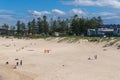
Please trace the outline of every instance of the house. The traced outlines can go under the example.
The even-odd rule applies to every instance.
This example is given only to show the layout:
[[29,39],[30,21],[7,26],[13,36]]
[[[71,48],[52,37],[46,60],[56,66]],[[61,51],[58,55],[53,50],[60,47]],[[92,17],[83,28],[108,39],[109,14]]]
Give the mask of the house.
[[97,31],[97,35],[100,36],[105,36],[103,35],[109,36],[113,36],[114,34],[114,29],[106,28],[98,28]]
[[0,29],[0,34],[5,34],[6,32],[6,30],[1,28]]
[[117,24],[111,24],[109,25],[104,25],[104,28],[114,29],[113,35],[116,36],[120,36],[120,24],[115,25]]
[[108,36],[120,36],[120,25],[119,24],[117,25],[113,24],[115,25],[105,25],[101,28],[93,29],[88,29],[87,31],[87,35],[90,36],[105,36],[103,35]]
[[90,36],[96,36],[97,34],[96,29],[88,29],[87,31],[87,35]]

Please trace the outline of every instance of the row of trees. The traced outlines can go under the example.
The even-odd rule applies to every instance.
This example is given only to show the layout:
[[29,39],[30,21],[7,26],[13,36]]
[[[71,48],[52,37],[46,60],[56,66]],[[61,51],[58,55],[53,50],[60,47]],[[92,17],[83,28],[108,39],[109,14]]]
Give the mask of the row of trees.
[[[32,34],[32,35],[36,34],[40,34],[51,35],[55,33],[56,32],[58,32],[63,35],[78,35],[85,34],[87,33],[87,29],[90,28],[97,28],[102,26],[103,24],[103,22],[100,16],[98,17],[88,18],[90,19],[86,18],[81,17],[83,18],[81,18],[76,15],[75,14],[72,18],[68,19],[61,19],[59,16],[58,19],[54,19],[52,18],[49,20],[48,21],[46,16],[44,16],[41,18],[34,19],[31,21],[29,21],[26,25],[25,23],[18,20],[16,24],[16,30],[15,27],[12,26],[10,30],[13,32],[13,31],[17,33],[19,35],[24,35],[22,34],[26,35],[25,34],[27,35]],[[10,25],[5,24],[1,27],[3,28],[7,30],[8,30],[9,26]]]

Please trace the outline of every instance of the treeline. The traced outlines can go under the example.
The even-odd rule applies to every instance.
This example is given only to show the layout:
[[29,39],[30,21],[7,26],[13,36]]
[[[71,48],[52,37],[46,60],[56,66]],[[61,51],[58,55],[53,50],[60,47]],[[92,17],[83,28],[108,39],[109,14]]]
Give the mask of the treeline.
[[72,18],[68,19],[62,19],[59,17],[56,19],[51,18],[49,21],[47,18],[47,16],[43,16],[41,19],[40,17],[36,19],[34,19],[30,21],[26,24],[27,23],[22,22],[19,20],[17,21],[16,26],[10,26],[6,24],[3,24],[2,27],[5,31],[4,33],[7,34],[16,35],[14,34],[19,35],[37,35],[35,34],[44,35],[54,35],[56,32],[60,34],[61,35],[65,36],[74,35],[78,36],[81,35],[86,35],[87,33],[87,29],[91,28],[95,28],[102,27],[103,23],[103,22],[100,16],[91,18],[78,17],[78,15],[74,15]]

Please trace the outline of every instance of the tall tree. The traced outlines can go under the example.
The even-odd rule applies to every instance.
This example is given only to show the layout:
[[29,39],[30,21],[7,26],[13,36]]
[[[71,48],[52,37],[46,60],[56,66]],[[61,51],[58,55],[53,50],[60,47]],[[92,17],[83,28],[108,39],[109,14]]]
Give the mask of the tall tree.
[[50,26],[49,24],[50,30],[49,29],[50,33],[51,35],[54,31],[53,30],[53,23],[54,21],[52,17],[50,20]]
[[36,34],[37,32],[36,21],[34,18],[31,23],[32,30],[32,34]]
[[28,28],[28,34],[32,33],[32,26],[30,20],[27,24]]
[[83,18],[79,18],[79,29],[80,33],[79,31],[80,34],[85,34],[87,29],[85,25],[86,21],[85,18],[81,17]]
[[43,16],[43,21],[44,33],[47,34],[49,33],[48,24],[47,19],[46,21],[47,17],[45,16]]
[[6,31],[3,33],[8,34],[8,30],[9,26],[10,25],[4,24],[2,25],[2,29],[3,29]]
[[70,30],[69,29],[70,25],[69,27],[69,22],[70,22],[68,18],[67,18],[65,22],[66,26],[66,30],[67,36]]
[[37,18],[37,21],[38,31],[39,35],[41,33],[43,33],[43,27],[41,18],[39,18],[41,17]]
[[65,20],[62,20],[60,23],[60,32],[66,34],[67,30],[67,25]]
[[94,16],[91,20],[93,28],[95,28],[96,30],[97,26],[97,18],[95,17]]
[[9,34],[14,35],[15,33],[15,26],[10,26],[10,31],[11,33]]
[[18,20],[16,25],[17,27],[17,34],[20,34],[20,28],[21,24],[19,20]]
[[25,31],[26,27],[25,23],[22,22],[21,25],[21,31],[22,33],[20,34],[25,34]]
[[79,27],[79,19],[77,15],[74,15],[73,20],[72,18],[71,26],[72,32],[73,34],[78,35],[80,34]]
[[51,28],[53,33],[56,32],[58,32],[57,29],[58,31],[57,26],[57,21],[55,20],[54,19],[53,24]]
[[100,15],[99,17],[98,15],[97,20],[97,27],[102,27],[103,25],[103,21]]

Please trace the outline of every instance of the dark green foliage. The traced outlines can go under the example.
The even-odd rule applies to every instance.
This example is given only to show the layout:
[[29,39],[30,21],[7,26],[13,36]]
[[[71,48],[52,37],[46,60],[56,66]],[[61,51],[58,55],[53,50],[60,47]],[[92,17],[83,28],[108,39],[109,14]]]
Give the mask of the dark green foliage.
[[21,25],[19,20],[18,20],[16,25],[17,27],[17,33],[20,34],[20,27]]
[[37,32],[36,24],[36,20],[34,18],[31,23],[32,31],[31,30],[32,34],[36,34]]
[[17,34],[20,35],[24,35],[25,34],[26,24],[25,23],[18,20],[16,25],[17,27]]
[[43,29],[44,29],[43,26],[41,18],[37,18],[37,22],[38,30],[38,34],[40,34],[44,32]]
[[43,28],[44,26],[43,30],[45,34],[48,34],[49,32],[48,26],[49,26],[47,21],[47,17],[45,16],[43,16]]
[[56,19],[51,18],[50,20],[47,20],[47,16],[43,16],[41,19],[40,17],[36,19],[34,19],[30,21],[26,24],[25,23],[20,21],[19,19],[16,24],[16,30],[15,27],[11,27],[11,29],[10,26],[6,24],[5,24],[1,27],[6,30],[5,34],[8,34],[8,29],[9,27],[10,29],[10,34],[13,35],[18,35],[22,36],[33,35],[39,34],[40,35],[47,35],[45,36],[51,35],[51,36],[57,32],[58,33],[62,36],[68,36],[77,35],[75,36],[86,35],[87,33],[87,29],[91,28],[95,28],[95,29],[99,27],[102,27],[103,23],[103,22],[100,16],[91,18],[88,18],[78,17],[78,15],[74,15],[72,18],[68,19],[62,19],[59,17]]
[[27,27],[28,25],[28,34],[32,33],[32,26],[30,21],[29,20]]
[[8,30],[9,26],[10,25],[4,24],[2,25],[2,29],[3,29],[5,30],[1,33],[4,34],[8,34]]
[[82,35],[82,34],[86,35],[87,31],[87,29],[92,28],[96,29],[97,28],[102,27],[103,23],[101,17],[99,16],[98,18],[94,17],[90,19],[86,18],[88,19],[82,18],[84,17],[80,18],[76,15],[75,15],[72,20],[71,25],[72,29],[71,27],[72,31],[72,33],[76,35]]

